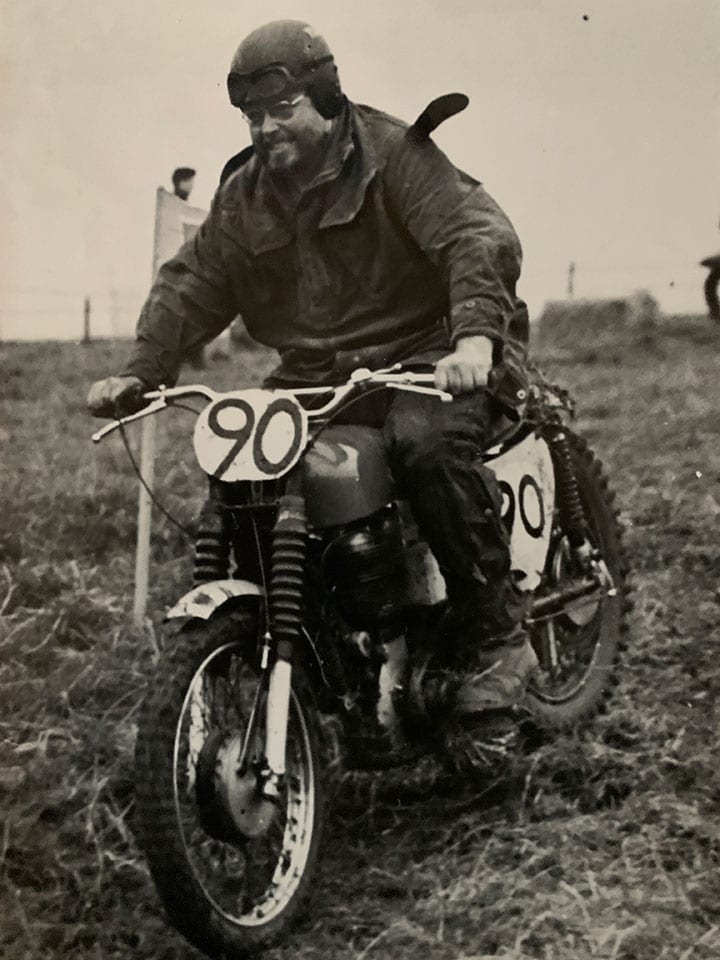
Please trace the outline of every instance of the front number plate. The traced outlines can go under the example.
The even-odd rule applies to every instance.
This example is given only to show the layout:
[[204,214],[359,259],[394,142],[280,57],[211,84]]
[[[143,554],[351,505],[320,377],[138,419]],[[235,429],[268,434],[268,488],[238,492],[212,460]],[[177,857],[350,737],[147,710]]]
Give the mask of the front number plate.
[[298,462],[307,442],[308,430],[307,413],[292,395],[277,391],[250,389],[224,394],[210,404],[199,416],[194,430],[194,448],[199,465],[208,474],[226,482],[248,481],[277,478],[288,472]]

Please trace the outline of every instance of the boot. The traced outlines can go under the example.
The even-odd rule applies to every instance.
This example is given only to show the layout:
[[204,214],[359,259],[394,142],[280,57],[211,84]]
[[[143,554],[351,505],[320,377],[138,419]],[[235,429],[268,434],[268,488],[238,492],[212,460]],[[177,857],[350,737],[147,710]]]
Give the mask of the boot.
[[455,714],[461,718],[472,718],[487,712],[509,710],[521,704],[529,682],[538,669],[538,660],[527,634],[519,628],[491,649],[479,649],[474,668],[461,683],[455,698]]

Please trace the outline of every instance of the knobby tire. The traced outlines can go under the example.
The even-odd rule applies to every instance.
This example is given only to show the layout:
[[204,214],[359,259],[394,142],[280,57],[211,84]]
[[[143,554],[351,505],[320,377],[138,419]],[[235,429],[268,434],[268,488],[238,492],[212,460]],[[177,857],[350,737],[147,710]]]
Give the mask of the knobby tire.
[[280,913],[265,922],[244,923],[225,915],[199,881],[188,854],[176,798],[176,731],[190,687],[207,657],[227,645],[235,643],[245,662],[252,660],[256,652],[257,620],[253,610],[239,609],[218,612],[208,620],[191,620],[181,627],[163,653],[152,678],[141,710],[135,756],[137,834],[152,876],[170,922],[187,940],[211,957],[246,958],[278,941],[293,923],[303,916],[319,854],[323,815],[318,716],[313,693],[301,665],[293,665],[293,709],[302,713],[301,721],[290,711],[296,725],[304,730],[314,794],[310,816],[308,850],[297,886]]
[[[623,540],[623,533],[615,498],[602,464],[590,449],[585,440],[568,431],[578,488],[591,538],[600,551],[613,579],[618,594],[602,599],[599,611],[598,635],[588,669],[566,696],[548,696],[539,684],[531,685],[527,700],[528,708],[539,725],[552,729],[566,729],[590,718],[603,709],[618,681],[619,660],[627,642],[629,613],[631,608],[627,558]],[[542,628],[534,627],[531,631],[531,640],[539,650]],[[546,568],[546,576],[551,578],[551,571]]]

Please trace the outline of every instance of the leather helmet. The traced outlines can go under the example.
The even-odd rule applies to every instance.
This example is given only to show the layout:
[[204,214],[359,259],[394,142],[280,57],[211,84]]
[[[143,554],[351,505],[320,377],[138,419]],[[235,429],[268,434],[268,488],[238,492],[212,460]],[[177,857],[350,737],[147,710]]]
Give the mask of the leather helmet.
[[307,94],[322,117],[330,119],[339,113],[345,100],[332,53],[325,39],[304,21],[282,20],[262,25],[244,39],[234,54],[227,80],[228,93],[233,106],[241,108],[250,101],[269,101],[301,92]]

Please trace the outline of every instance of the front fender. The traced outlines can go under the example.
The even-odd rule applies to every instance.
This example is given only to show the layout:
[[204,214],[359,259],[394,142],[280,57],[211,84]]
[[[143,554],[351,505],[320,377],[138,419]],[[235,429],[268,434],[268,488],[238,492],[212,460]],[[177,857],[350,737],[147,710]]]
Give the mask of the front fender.
[[230,600],[240,597],[263,597],[263,591],[257,584],[244,580],[232,580],[228,579],[200,584],[180,598],[166,614],[165,620],[186,617],[209,619],[215,611]]

